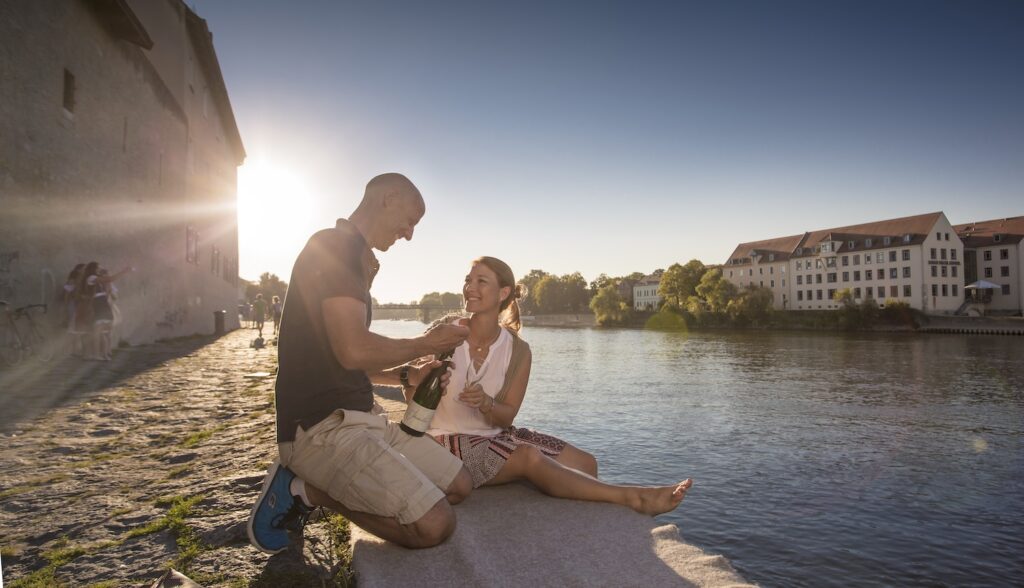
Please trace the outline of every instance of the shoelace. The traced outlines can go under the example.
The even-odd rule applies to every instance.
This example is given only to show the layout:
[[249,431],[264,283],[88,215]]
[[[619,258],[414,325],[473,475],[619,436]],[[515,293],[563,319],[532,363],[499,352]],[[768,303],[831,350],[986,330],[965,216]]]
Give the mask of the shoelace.
[[296,500],[292,507],[287,511],[274,517],[271,522],[272,527],[290,530],[300,530],[304,527],[313,511],[313,510],[302,504],[300,500]]

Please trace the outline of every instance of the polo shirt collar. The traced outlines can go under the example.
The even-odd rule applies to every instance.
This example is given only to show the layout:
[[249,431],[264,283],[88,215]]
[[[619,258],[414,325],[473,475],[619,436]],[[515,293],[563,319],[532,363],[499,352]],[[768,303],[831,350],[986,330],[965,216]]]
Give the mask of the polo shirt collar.
[[362,260],[367,279],[368,285],[371,284],[379,269],[379,262],[365,238],[355,225],[345,218],[337,218],[335,229],[353,234],[361,244],[363,248]]

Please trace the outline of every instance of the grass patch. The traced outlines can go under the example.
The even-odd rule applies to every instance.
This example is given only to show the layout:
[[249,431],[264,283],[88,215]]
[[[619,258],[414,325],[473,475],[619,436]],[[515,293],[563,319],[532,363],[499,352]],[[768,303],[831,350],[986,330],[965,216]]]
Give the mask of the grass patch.
[[0,558],[12,558],[20,555],[22,549],[21,545],[7,545],[0,547]]
[[204,430],[193,433],[184,439],[181,444],[184,448],[193,448],[209,438],[214,434],[224,429],[226,425],[221,425],[210,429]]
[[44,485],[57,483],[65,480],[71,477],[66,473],[58,473],[58,474],[30,479],[23,484],[18,486],[12,487],[0,492],[0,500],[13,496],[33,491]]
[[102,452],[91,456],[86,459],[68,465],[73,469],[78,469],[91,466],[99,463],[117,458],[118,455],[106,452]]
[[47,565],[24,577],[9,583],[10,588],[52,588],[67,585],[56,577],[57,569],[78,557],[106,549],[112,546],[119,545],[122,541],[109,541],[88,545],[70,545],[66,536],[55,542],[53,548],[42,553],[42,557],[47,561]]
[[167,479],[173,479],[181,476],[188,472],[191,468],[191,464],[183,464],[173,468],[168,472]]
[[66,585],[55,578],[55,568],[49,565],[22,578],[10,582],[6,585],[12,588],[59,588]]
[[158,498],[155,502],[158,506],[171,505],[166,515],[147,524],[127,532],[123,539],[128,539],[158,532],[169,528],[173,531],[180,526],[184,526],[184,518],[190,515],[193,507],[204,498],[201,494],[187,498],[182,496]]
[[188,498],[180,497],[175,500],[165,516],[160,520],[164,522],[163,528],[167,528],[175,537],[179,555],[167,565],[189,576],[192,561],[201,553],[211,548],[202,541],[198,533],[186,523],[185,519],[192,515],[194,506],[206,497],[202,495],[196,495]]
[[349,544],[350,536],[349,521],[339,514],[331,513],[325,519],[329,538],[335,555],[338,559],[339,569],[333,579],[334,585],[347,588],[356,584],[350,567],[351,561],[351,552]]
[[116,509],[111,512],[111,517],[115,517],[130,513],[137,509],[134,508],[136,507],[128,507],[124,507]]

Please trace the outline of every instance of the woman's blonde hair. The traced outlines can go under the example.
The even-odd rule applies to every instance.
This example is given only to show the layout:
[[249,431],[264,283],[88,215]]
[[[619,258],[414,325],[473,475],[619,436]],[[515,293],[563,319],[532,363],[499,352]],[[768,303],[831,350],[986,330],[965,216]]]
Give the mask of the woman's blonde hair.
[[484,256],[474,260],[472,265],[483,264],[496,274],[500,288],[510,287],[511,291],[509,296],[501,302],[499,309],[499,323],[517,334],[521,328],[521,321],[518,300],[527,295],[525,285],[516,283],[512,269],[504,262],[494,257]]

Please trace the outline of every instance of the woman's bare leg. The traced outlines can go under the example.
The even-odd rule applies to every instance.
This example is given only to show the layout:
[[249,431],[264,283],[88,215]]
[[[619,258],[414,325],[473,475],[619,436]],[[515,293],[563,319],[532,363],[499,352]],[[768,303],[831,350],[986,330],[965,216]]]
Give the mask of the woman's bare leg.
[[567,467],[575,469],[587,474],[594,478],[598,478],[598,464],[596,459],[593,455],[570,444],[567,444],[562,451],[554,459],[558,462]]
[[607,484],[579,471],[565,466],[546,456],[533,446],[523,445],[515,450],[510,458],[495,477],[484,485],[498,485],[520,479],[529,480],[546,494],[554,497],[612,503],[625,506],[644,514],[655,515],[674,510],[684,498],[686,492],[692,485],[692,481],[688,479],[672,486],[654,487],[624,486]]

